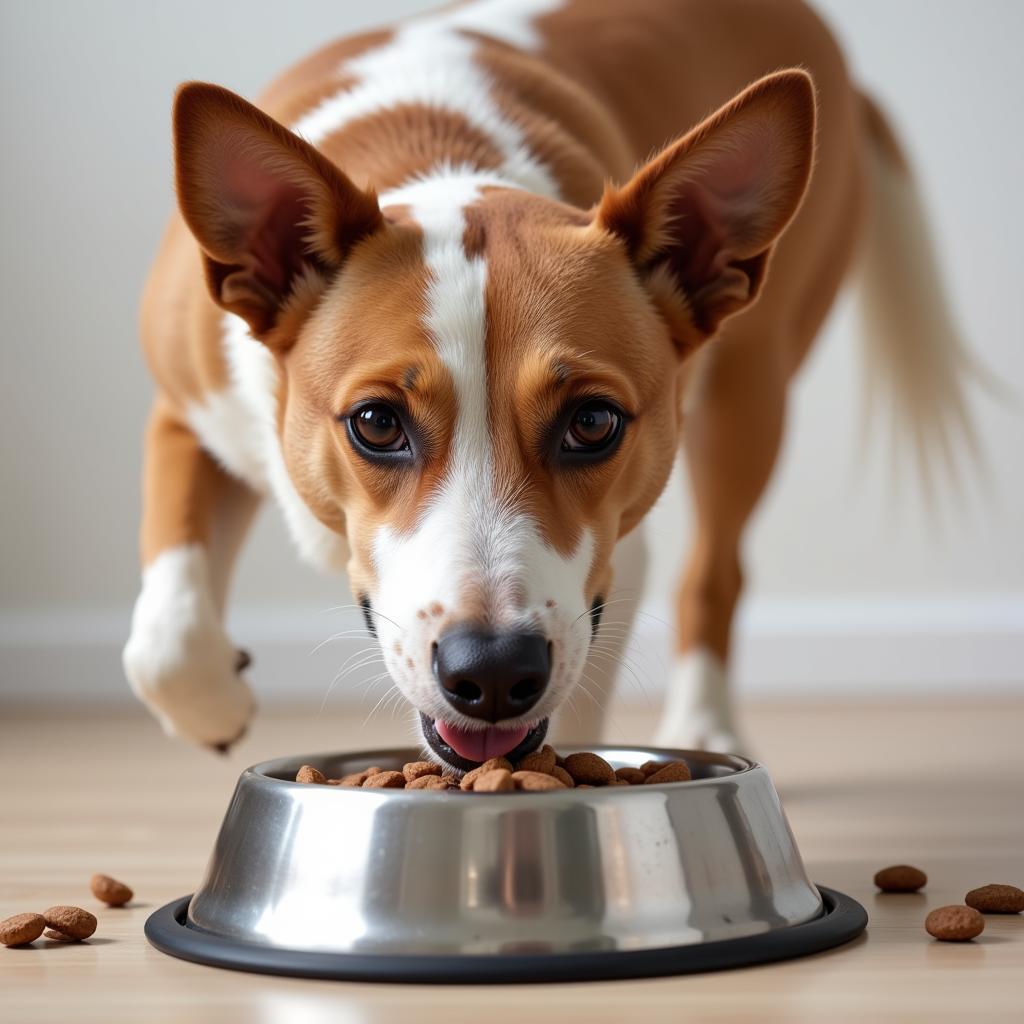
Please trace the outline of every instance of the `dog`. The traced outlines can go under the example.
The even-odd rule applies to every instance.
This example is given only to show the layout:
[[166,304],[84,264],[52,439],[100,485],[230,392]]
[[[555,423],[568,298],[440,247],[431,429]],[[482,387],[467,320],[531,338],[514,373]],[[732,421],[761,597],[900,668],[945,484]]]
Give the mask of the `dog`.
[[[962,411],[958,345],[952,332],[926,335],[944,310],[908,165],[881,111],[853,83],[836,42],[811,8],[793,0],[475,0],[329,45],[278,77],[255,106],[215,84],[186,83],[175,96],[174,125],[177,207],[142,297],[141,340],[158,387],[145,441],[142,583],[123,660],[128,680],[170,734],[223,751],[243,733],[254,709],[241,656],[222,626],[231,565],[260,498],[275,497],[301,557],[323,570],[344,569],[393,682],[415,710],[428,756],[461,773],[494,756],[521,757],[544,741],[549,721],[582,686],[609,691],[631,612],[602,634],[602,612],[640,587],[645,557],[640,525],[682,451],[692,490],[696,527],[678,594],[677,653],[655,742],[662,746],[741,751],[727,683],[731,622],[742,585],[740,539],[777,460],[789,387],[843,281],[861,265],[873,324],[869,347],[903,390],[902,404],[927,428],[943,428]],[[565,734],[596,740],[601,709],[587,703]]]

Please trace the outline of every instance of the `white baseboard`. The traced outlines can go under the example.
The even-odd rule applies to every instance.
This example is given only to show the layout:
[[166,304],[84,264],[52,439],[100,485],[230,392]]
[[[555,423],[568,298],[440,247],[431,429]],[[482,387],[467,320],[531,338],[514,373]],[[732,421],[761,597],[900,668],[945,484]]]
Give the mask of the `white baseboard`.
[[[951,695],[973,693],[1024,693],[1024,593],[969,597],[843,598],[801,602],[753,598],[743,609],[737,627],[735,675],[739,692],[755,695],[874,696]],[[129,610],[68,610],[52,612],[0,612],[0,702],[120,703],[132,700],[120,668],[120,650],[128,631]],[[231,635],[254,655],[253,684],[261,703],[320,703],[344,659],[365,646],[365,641],[340,641],[313,649],[332,633],[362,627],[361,618],[349,612],[342,615],[291,606],[279,608],[237,608],[231,615]],[[648,696],[660,693],[672,650],[671,610],[651,606],[640,616],[630,650]],[[365,686],[380,666],[354,672],[332,691],[330,703],[344,703],[384,689]],[[623,699],[641,695],[635,686],[623,685]]]

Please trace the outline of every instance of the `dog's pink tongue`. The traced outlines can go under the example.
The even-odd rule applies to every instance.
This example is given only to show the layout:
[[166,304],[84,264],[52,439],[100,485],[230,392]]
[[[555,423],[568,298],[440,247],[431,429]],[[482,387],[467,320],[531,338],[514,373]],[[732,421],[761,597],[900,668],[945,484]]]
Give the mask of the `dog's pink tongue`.
[[435,728],[440,738],[462,757],[470,761],[481,762],[506,754],[520,744],[530,731],[526,726],[504,729],[492,726],[482,730],[472,731],[439,720],[435,722]]

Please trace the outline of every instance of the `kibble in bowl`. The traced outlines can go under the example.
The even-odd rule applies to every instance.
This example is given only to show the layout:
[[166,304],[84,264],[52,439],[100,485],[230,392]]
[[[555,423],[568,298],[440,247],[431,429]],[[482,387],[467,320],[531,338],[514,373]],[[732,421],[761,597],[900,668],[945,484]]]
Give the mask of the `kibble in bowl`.
[[385,770],[375,766],[337,778],[329,778],[313,765],[303,765],[296,774],[295,781],[302,784],[331,785],[345,788],[390,789],[485,793],[541,792],[571,789],[648,786],[691,781],[691,772],[684,760],[648,761],[639,768],[614,766],[595,752],[575,752],[563,758],[548,744],[513,763],[504,757],[492,758],[464,774],[461,779],[443,772],[439,765],[428,761],[407,762],[398,770]]

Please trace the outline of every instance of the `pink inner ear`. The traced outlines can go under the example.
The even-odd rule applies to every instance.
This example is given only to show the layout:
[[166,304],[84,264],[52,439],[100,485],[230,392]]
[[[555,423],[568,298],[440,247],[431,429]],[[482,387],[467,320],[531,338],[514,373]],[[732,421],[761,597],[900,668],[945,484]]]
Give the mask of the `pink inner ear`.
[[266,171],[258,165],[235,159],[224,169],[224,196],[230,203],[229,219],[232,227],[231,247],[247,255],[246,268],[275,293],[282,297],[287,293],[291,280],[300,270],[304,259],[316,262],[306,251],[304,223],[309,216],[310,200],[302,189]]
[[758,245],[761,225],[767,218],[764,206],[771,201],[773,165],[767,131],[744,131],[742,139],[730,139],[729,143],[702,154],[696,167],[692,167],[682,181],[673,184],[673,195],[667,208],[676,247],[671,257],[672,267],[692,289],[698,289],[720,274],[735,256],[751,254],[747,247]]

